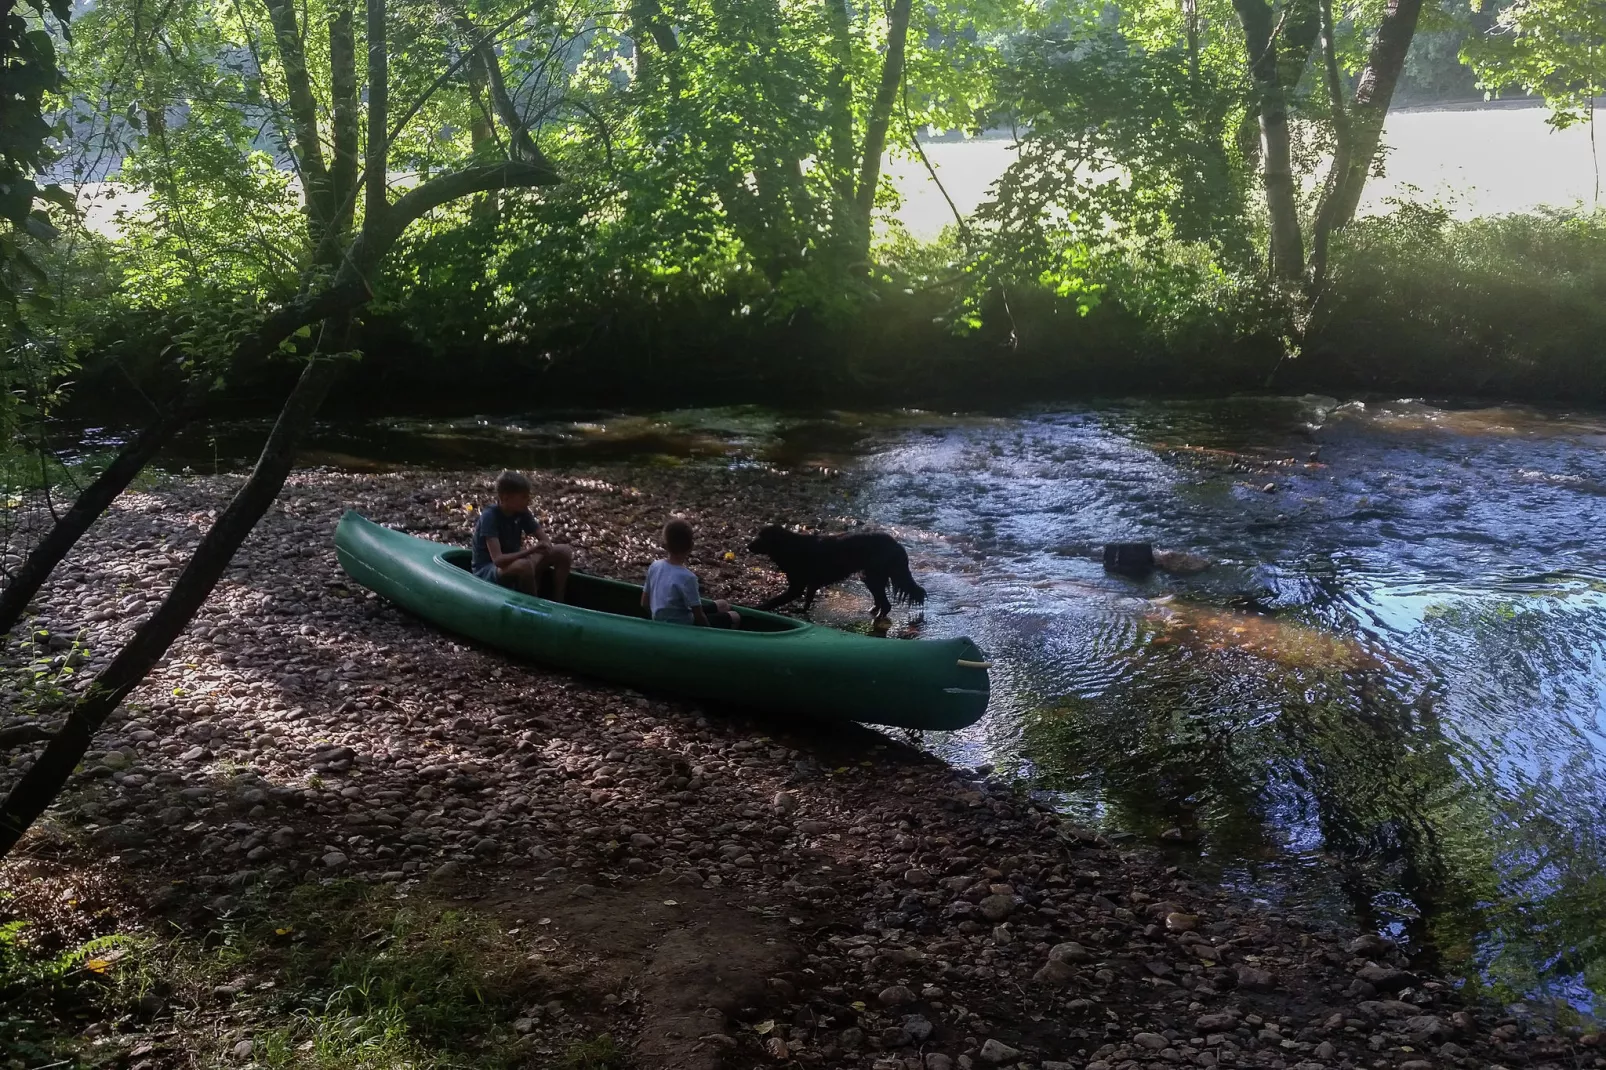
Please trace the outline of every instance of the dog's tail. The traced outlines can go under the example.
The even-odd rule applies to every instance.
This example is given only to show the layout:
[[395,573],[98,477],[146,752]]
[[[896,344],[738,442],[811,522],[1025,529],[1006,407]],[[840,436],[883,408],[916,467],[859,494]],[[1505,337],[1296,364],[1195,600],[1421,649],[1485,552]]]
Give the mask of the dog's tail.
[[890,584],[894,593],[894,601],[900,604],[922,605],[926,598],[926,590],[916,582],[911,573],[906,552],[899,546],[898,560],[890,574]]

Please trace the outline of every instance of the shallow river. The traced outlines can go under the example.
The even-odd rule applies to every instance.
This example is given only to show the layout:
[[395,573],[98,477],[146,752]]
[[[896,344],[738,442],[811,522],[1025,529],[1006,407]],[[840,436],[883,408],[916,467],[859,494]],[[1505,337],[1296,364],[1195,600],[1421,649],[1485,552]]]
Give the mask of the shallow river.
[[[395,461],[449,466],[684,463],[846,468],[862,489],[852,511],[903,536],[930,592],[923,635],[970,634],[995,661],[990,715],[970,731],[922,742],[951,760],[1022,776],[1065,809],[1114,833],[1156,843],[1257,896],[1309,910],[1351,913],[1409,940],[1423,958],[1510,996],[1563,999],[1582,1011],[1606,1011],[1606,738],[1602,718],[1606,672],[1606,416],[1271,398],[1199,403],[1120,402],[1003,417],[902,413],[789,417],[758,410],[695,411],[589,420],[407,421],[327,429],[308,461],[353,466]],[[1141,539],[1208,558],[1208,570],[1136,581],[1105,575],[1095,553],[1104,541]],[[198,468],[229,464],[255,435],[247,428],[214,440],[198,435],[179,458]],[[846,587],[824,601],[825,618],[862,618],[869,601]]]

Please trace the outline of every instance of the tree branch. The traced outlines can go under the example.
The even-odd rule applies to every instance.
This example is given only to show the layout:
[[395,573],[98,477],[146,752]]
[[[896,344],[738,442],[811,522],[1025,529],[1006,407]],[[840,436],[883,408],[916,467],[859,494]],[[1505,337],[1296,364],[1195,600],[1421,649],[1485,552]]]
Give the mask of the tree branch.
[[471,167],[434,178],[409,191],[393,203],[382,219],[369,222],[354,244],[346,267],[337,279],[337,285],[354,283],[368,275],[388,253],[409,224],[435,208],[465,196],[512,188],[527,188],[558,184],[562,180],[556,170],[543,160],[540,164],[528,162],[509,162]]

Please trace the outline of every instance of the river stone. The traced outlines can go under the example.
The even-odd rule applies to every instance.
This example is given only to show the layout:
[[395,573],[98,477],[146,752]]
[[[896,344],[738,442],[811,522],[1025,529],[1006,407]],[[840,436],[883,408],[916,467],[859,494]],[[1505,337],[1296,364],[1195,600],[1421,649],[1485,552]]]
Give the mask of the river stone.
[[1263,992],[1272,990],[1275,986],[1275,979],[1271,971],[1260,967],[1244,966],[1239,966],[1236,970],[1237,983],[1239,987],[1249,991]]
[[1417,983],[1417,978],[1410,972],[1386,966],[1368,965],[1357,972],[1357,978],[1372,985],[1380,992],[1395,992]]
[[981,1047],[980,1056],[984,1062],[996,1065],[1014,1061],[1020,1057],[1021,1051],[994,1039],[989,1038]]
[[1092,961],[1092,956],[1082,944],[1072,941],[1067,941],[1056,945],[1049,951],[1049,958],[1050,962],[1069,963],[1084,963]]
[[1075,978],[1075,971],[1068,963],[1051,958],[1047,963],[1033,974],[1033,981],[1041,984],[1062,985],[1068,983]]
[[1369,933],[1358,936],[1347,945],[1347,950],[1351,955],[1368,956],[1374,956],[1392,950],[1395,945],[1390,941],[1377,934]]
[[904,1005],[912,1002],[916,999],[914,994],[907,986],[898,985],[885,988],[878,995],[879,1002],[884,1006],[892,1007]]
[[1167,1047],[1169,1043],[1165,1037],[1159,1034],[1151,1032],[1141,1032],[1134,1035],[1132,1039],[1136,1044],[1153,1051],[1159,1051]]
[[122,848],[130,847],[143,843],[147,837],[143,831],[129,825],[117,824],[100,829],[94,836],[97,840],[111,847]]
[[998,894],[985,896],[978,905],[978,909],[982,915],[990,921],[996,922],[1003,921],[1015,910],[1016,904],[1013,896]]

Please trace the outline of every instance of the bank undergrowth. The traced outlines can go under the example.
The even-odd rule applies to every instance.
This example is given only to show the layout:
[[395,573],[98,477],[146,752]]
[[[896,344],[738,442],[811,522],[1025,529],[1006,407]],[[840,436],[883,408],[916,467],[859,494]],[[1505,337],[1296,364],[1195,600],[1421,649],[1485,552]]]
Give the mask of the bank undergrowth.
[[[955,235],[929,244],[903,238],[882,244],[873,274],[850,302],[812,300],[807,277],[785,294],[750,273],[735,253],[672,271],[648,262],[621,268],[618,249],[564,249],[551,264],[542,252],[574,232],[515,231],[478,217],[415,238],[402,253],[412,269],[382,293],[358,340],[365,357],[345,378],[336,404],[357,411],[433,408],[474,410],[727,403],[964,405],[1119,392],[1187,394],[1269,390],[1399,393],[1593,403],[1606,401],[1606,212],[1541,212],[1459,221],[1437,206],[1404,204],[1349,226],[1336,245],[1328,287],[1309,313],[1254,271],[1199,243],[1174,240],[1110,245],[1074,258],[1075,286],[1055,277],[1001,281]],[[124,336],[89,345],[77,397],[114,413],[135,402],[129,387],[164,375],[161,348],[132,349]],[[234,371],[224,396],[241,406],[286,389],[297,370],[293,360],[277,359]]]

